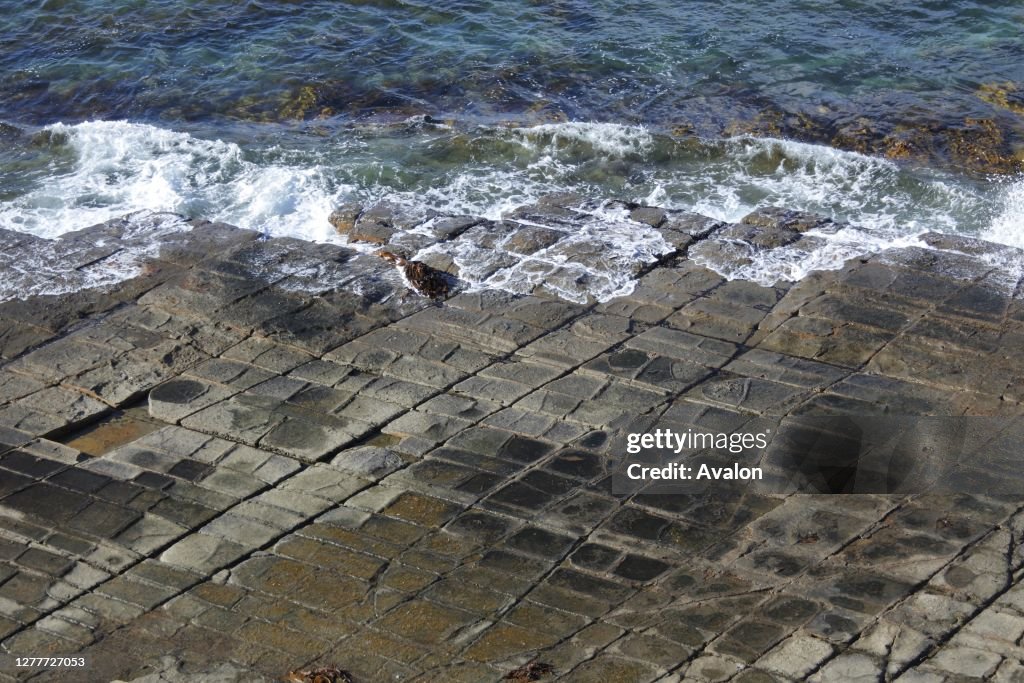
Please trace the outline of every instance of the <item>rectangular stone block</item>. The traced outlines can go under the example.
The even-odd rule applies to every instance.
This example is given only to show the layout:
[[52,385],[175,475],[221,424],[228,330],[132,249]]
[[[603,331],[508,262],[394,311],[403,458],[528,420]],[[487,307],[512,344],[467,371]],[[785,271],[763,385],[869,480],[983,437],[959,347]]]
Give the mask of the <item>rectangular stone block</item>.
[[766,315],[766,311],[751,307],[737,305],[728,301],[721,301],[698,298],[667,319],[667,323],[674,328],[700,335],[742,344],[754,331]]
[[306,462],[315,462],[351,443],[371,429],[371,425],[352,420],[346,420],[344,427],[325,424],[293,417],[288,417],[277,425],[265,436],[258,441],[261,448],[282,453]]
[[43,436],[62,428],[67,425],[66,421],[60,417],[15,403],[0,409],[0,428],[23,432],[36,436]]
[[52,339],[55,333],[50,330],[23,322],[0,317],[0,358],[7,360],[13,360],[29,349],[39,346]]
[[144,353],[135,352],[113,359],[107,364],[84,372],[67,381],[69,385],[78,387],[97,396],[111,406],[120,406],[133,400],[168,379],[206,359],[206,355],[189,344],[167,342]]
[[732,359],[736,354],[738,346],[726,341],[695,335],[687,332],[658,327],[646,331],[629,340],[625,346],[651,352],[659,355],[715,368],[721,367]]
[[158,604],[166,600],[176,593],[176,589],[165,586],[161,586],[140,580],[134,580],[124,575],[114,577],[97,588],[97,592],[103,595],[135,605],[148,611]]
[[180,310],[210,315],[240,299],[265,288],[268,283],[257,278],[239,278],[199,269],[191,269],[172,277],[168,281],[143,295],[139,300],[140,305],[158,307],[168,311]]
[[318,464],[301,471],[278,486],[278,491],[287,491],[291,496],[307,495],[334,503],[340,502],[366,486],[370,483],[348,473]]
[[807,388],[823,388],[835,383],[848,374],[848,370],[823,363],[819,363],[774,352],[759,348],[754,348],[746,351],[724,367],[727,371],[746,376],[762,378]]
[[217,403],[182,420],[182,425],[188,428],[255,446],[259,440],[285,420],[284,416],[260,406],[242,401],[236,398]]
[[199,379],[224,385],[240,391],[249,388],[276,376],[274,373],[250,364],[238,361],[216,358],[204,362],[189,370],[188,375]]
[[444,441],[469,426],[470,422],[457,418],[432,414],[427,412],[411,411],[387,424],[382,430],[386,434],[418,436],[416,437],[433,440],[437,443]]
[[563,329],[545,335],[518,350],[516,355],[523,356],[541,362],[564,368],[575,367],[593,358],[613,346],[615,342],[611,340],[596,340],[579,334],[570,329]]
[[160,548],[168,545],[188,532],[187,528],[154,514],[146,514],[114,538],[115,542],[141,555],[148,555]]
[[250,550],[245,547],[220,537],[199,533],[194,533],[180,540],[162,553],[159,559],[167,564],[203,574],[210,575],[241,557]]
[[402,355],[386,368],[384,373],[402,380],[441,389],[452,385],[466,377],[466,373],[443,363],[425,361],[412,355]]
[[24,356],[12,364],[12,369],[27,373],[51,382],[59,382],[110,361],[122,353],[118,350],[85,342],[72,335],[57,340]]
[[281,534],[279,529],[233,512],[228,512],[213,520],[201,529],[201,532],[226,539],[250,550],[259,548]]
[[531,386],[512,380],[478,375],[469,378],[453,387],[451,392],[473,398],[479,398],[504,405],[510,405],[531,391]]

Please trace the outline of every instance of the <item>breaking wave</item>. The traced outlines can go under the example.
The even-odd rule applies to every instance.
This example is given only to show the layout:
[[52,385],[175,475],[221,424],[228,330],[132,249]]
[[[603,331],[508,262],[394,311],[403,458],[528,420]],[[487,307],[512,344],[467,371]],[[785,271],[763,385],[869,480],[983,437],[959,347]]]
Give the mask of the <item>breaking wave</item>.
[[[460,129],[420,118],[395,126],[346,127],[316,135],[284,132],[268,143],[236,131],[234,140],[207,139],[200,133],[169,130],[141,123],[106,121],[52,125],[16,141],[17,166],[0,157],[0,182],[16,189],[0,195],[0,227],[48,239],[136,211],[169,212],[227,222],[271,235],[343,243],[326,220],[333,207],[343,202],[386,200],[426,219],[433,213],[480,215],[497,220],[514,208],[554,192],[574,192],[590,198],[620,198],[699,213],[733,222],[756,208],[773,205],[822,214],[845,225],[840,230],[818,235],[812,246],[764,252],[733,268],[715,266],[727,276],[767,283],[798,279],[813,269],[838,268],[848,258],[899,245],[916,243],[919,234],[932,231],[978,236],[1009,245],[1024,246],[1024,180],[990,181],[907,167],[885,160],[794,141],[745,137],[717,140],[673,136],[644,128],[606,123],[556,123],[524,128],[495,126]],[[470,285],[529,291],[558,269],[575,271],[555,288],[568,299],[605,298],[630,291],[637,265],[651,261],[669,248],[653,231],[624,217],[593,210],[572,240],[606,256],[575,264],[571,251],[558,249],[525,257],[500,269],[473,269],[480,256],[471,245],[460,244],[452,255]]]

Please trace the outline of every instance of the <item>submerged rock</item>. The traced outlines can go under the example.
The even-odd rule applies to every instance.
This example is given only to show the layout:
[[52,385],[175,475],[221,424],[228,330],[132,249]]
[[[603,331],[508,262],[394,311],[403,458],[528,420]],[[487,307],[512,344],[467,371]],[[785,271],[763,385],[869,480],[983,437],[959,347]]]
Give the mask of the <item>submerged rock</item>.
[[991,118],[966,118],[961,125],[947,126],[931,123],[897,125],[892,131],[880,137],[868,138],[865,142],[863,152],[879,154],[891,159],[950,165],[975,173],[1008,174],[1018,172],[1022,167],[1021,159],[1016,156],[1002,126]]
[[70,139],[66,132],[43,129],[32,136],[31,140],[31,144],[36,147],[60,147],[66,145]]
[[508,251],[526,255],[533,254],[551,246],[564,237],[565,233],[560,231],[542,227],[524,226],[505,241],[502,247]]
[[1024,93],[1015,83],[984,84],[977,92],[977,97],[992,107],[988,116],[971,116],[939,110],[924,116],[917,110],[908,110],[904,116],[885,119],[873,118],[862,113],[823,108],[818,111],[783,111],[773,103],[755,102],[759,111],[724,125],[721,132],[728,136],[750,135],[783,138],[828,145],[841,149],[895,160],[951,167],[978,174],[1012,174],[1024,170],[1024,157],[1020,151],[1022,140],[1019,125],[1014,116],[1024,112]]
[[363,209],[361,204],[354,202],[350,202],[340,206],[331,213],[328,220],[339,234],[349,234],[353,229]]
[[387,203],[380,203],[361,212],[355,220],[349,235],[350,239],[378,244],[387,244],[396,233],[413,228],[422,221],[420,217],[414,216],[397,206]]
[[317,85],[311,84],[306,84],[284,95],[281,99],[281,106],[278,113],[281,120],[303,120],[315,115],[321,118],[331,116],[334,112],[330,107],[324,106],[321,101],[321,94]]
[[954,160],[970,170],[982,173],[1000,173],[1005,174],[1017,172],[1022,169],[1022,160],[1014,156],[1005,138],[1003,131],[993,119],[966,118],[963,127],[952,130],[947,136],[949,150]]
[[981,84],[977,92],[978,97],[988,103],[1020,115],[1024,115],[1024,90],[1017,83],[1009,82]]
[[0,122],[0,139],[7,140],[12,140],[20,136],[22,134],[22,130],[12,125]]

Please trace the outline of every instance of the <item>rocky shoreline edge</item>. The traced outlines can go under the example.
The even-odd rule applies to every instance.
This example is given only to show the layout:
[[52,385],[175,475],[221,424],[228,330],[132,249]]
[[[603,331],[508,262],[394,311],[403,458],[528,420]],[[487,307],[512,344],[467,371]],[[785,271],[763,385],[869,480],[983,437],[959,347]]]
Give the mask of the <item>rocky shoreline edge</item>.
[[[393,262],[344,247],[262,236],[233,226],[158,214],[113,221],[44,243],[24,234],[0,231],[5,272],[52,294],[0,302],[0,634],[4,655],[85,655],[94,680],[256,680],[338,665],[359,681],[496,681],[519,669],[571,681],[771,680],[1021,675],[1024,665],[1017,639],[1024,631],[1021,497],[972,492],[943,497],[761,495],[736,486],[676,496],[620,495],[610,488],[609,462],[639,415],[676,428],[726,428],[759,416],[815,413],[1020,416],[1024,411],[1024,301],[1020,278],[997,264],[1021,254],[977,240],[930,233],[922,246],[892,249],[771,287],[723,277],[693,259],[727,259],[795,243],[828,226],[815,217],[782,210],[762,210],[731,226],[691,214],[623,204],[632,220],[658,232],[672,250],[634,268],[633,292],[605,300],[566,301],[550,286],[521,293],[453,288],[437,300],[410,292]],[[434,217],[430,230],[400,231],[395,210],[375,207],[335,215],[332,223],[405,258],[481,227],[527,253],[578,221],[578,198],[550,197],[490,224],[461,217]],[[145,253],[145,266],[123,283],[87,288],[110,263],[128,253]],[[66,671],[3,672],[0,679],[60,680]],[[25,269],[41,250],[64,270]],[[1000,478],[1021,479],[1010,461]],[[455,274],[440,257],[427,265]]]

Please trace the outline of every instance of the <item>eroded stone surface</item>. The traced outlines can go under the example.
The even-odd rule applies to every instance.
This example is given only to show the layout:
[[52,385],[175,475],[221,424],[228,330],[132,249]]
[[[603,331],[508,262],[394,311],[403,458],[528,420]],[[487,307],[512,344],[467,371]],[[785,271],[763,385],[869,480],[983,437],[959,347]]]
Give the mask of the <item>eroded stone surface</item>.
[[[762,416],[876,414],[1021,416],[1023,310],[1013,286],[993,280],[984,245],[931,241],[939,250],[895,250],[772,288],[723,278],[686,257],[715,230],[767,250],[830,227],[811,215],[765,210],[732,227],[680,212],[624,204],[633,220],[660,231],[676,252],[642,273],[633,294],[599,304],[565,302],[548,293],[462,292],[437,305],[407,292],[396,271],[376,257],[294,240],[265,240],[228,226],[197,223],[191,232],[164,238],[160,264],[110,292],[83,292],[54,303],[42,297],[0,305],[0,631],[5,654],[87,654],[98,680],[275,680],[289,671],[336,663],[362,681],[494,681],[529,661],[547,662],[566,681],[1015,680],[1024,669],[1023,520],[1017,496],[986,495],[986,489],[911,497],[770,494],[724,486],[693,494],[616,494],[608,478],[627,434],[654,427],[732,430]],[[526,253],[558,248],[578,215],[579,197],[542,200],[497,225],[463,217],[434,217],[416,232],[440,254],[446,240],[479,238],[481,248]],[[66,432],[141,398],[162,427],[97,457],[58,444]],[[387,207],[350,207],[334,216],[335,227],[386,242],[402,216]],[[1002,483],[1018,481],[1018,431],[991,441],[1005,455]],[[514,223],[542,216],[554,228],[517,233]],[[61,672],[37,672],[36,680],[60,680]],[[116,240],[117,224],[95,229]]]

